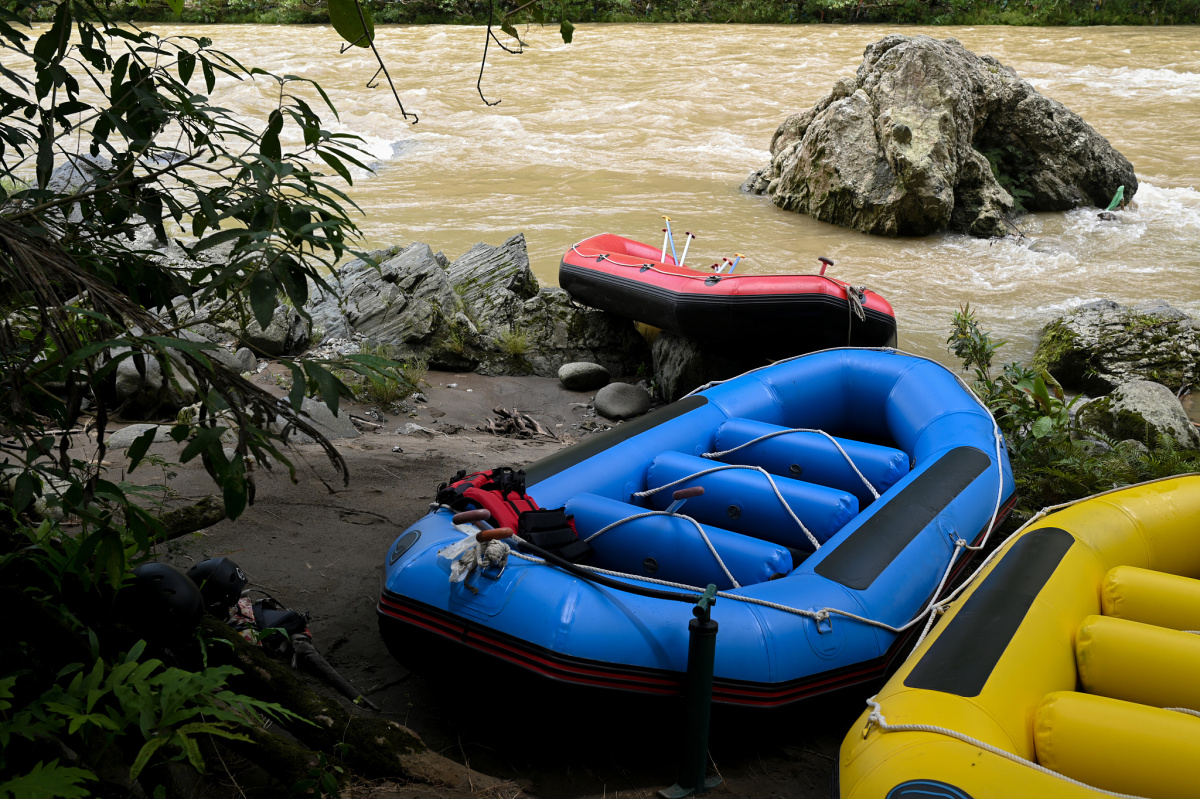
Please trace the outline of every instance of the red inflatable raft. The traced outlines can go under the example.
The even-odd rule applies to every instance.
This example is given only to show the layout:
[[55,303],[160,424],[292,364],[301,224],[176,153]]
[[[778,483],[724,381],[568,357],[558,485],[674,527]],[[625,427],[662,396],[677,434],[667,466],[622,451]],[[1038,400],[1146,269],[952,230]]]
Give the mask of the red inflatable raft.
[[876,293],[821,275],[720,274],[676,264],[670,253],[661,261],[658,248],[611,234],[599,234],[574,245],[561,260],[559,282],[575,301],[691,338],[738,346],[752,340],[755,348],[771,360],[837,346],[895,346],[897,324],[890,304]]

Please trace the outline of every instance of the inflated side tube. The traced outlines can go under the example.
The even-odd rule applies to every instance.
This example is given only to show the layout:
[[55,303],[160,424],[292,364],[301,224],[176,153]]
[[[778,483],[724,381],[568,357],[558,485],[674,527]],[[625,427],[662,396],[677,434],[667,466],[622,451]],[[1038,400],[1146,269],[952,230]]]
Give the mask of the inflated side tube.
[[[726,469],[679,484],[689,486],[703,486],[705,494],[688,500],[683,512],[703,522],[791,548],[811,551],[815,548],[772,489],[767,477],[759,472],[746,469]],[[859,501],[850,493],[774,475],[773,479],[787,505],[819,542],[824,542],[858,514]],[[653,460],[647,475],[648,488],[656,488],[724,464],[677,452],[664,452]],[[661,511],[671,503],[671,490],[663,490],[649,496],[650,506]]]
[[[845,457],[829,439],[818,433],[785,433],[756,443],[721,457],[721,462],[759,466],[774,474],[789,476],[812,483],[852,493],[864,509],[874,498],[855,470],[855,466],[881,495],[911,470],[909,456],[897,449],[844,438],[834,438],[845,452]],[[735,448],[762,436],[790,429],[745,418],[731,418],[717,429],[715,448],[718,452]],[[847,461],[846,455],[854,463],[854,468]]]
[[1193,799],[1197,794],[1197,781],[1194,766],[1200,759],[1200,719],[1186,714],[1109,698],[1060,690],[1047,695],[1035,712],[1034,733],[1037,761],[1046,768],[1101,789],[1157,799]]
[[1181,707],[1200,711],[1200,635],[1193,634],[1122,619],[1091,615],[1084,619],[1076,638],[1076,661],[1081,684],[1088,693],[1159,707]]
[[[596,553],[588,564],[601,568],[699,586],[711,583],[724,590],[734,587],[692,522],[684,519],[654,514],[616,526],[590,541]],[[787,548],[724,529],[703,525],[705,533],[738,583],[744,586],[766,581],[778,574],[785,574],[793,568],[792,556]],[[610,524],[645,510],[637,507],[590,493],[579,493],[566,504],[566,511],[575,517],[575,524],[581,538],[585,539]]]
[[1120,566],[1112,569],[1105,576],[1101,589],[1102,611],[1104,615],[1179,630],[1200,630],[1200,580],[1131,566]]

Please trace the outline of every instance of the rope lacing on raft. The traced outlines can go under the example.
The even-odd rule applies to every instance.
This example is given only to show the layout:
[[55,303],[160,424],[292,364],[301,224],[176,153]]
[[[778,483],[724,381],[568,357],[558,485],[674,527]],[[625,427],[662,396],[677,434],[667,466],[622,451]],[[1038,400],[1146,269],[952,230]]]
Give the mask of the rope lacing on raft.
[[821,435],[828,439],[837,449],[855,473],[868,489],[874,499],[878,499],[880,494],[867,478],[861,472],[848,454],[832,435],[823,430],[804,428],[793,428],[784,430],[773,431],[726,450],[704,453],[700,456],[707,459],[718,460],[724,456],[759,442],[782,435],[793,433],[812,433]]
[[[584,540],[589,543],[594,539],[607,531],[627,522],[642,518],[654,516],[665,516],[684,519],[692,523],[725,574],[735,588],[742,587],[733,576],[702,527],[700,523],[692,517],[682,514],[666,511],[647,511],[621,519],[602,528]],[[699,589],[702,593],[704,589]],[[624,576],[630,576],[621,573]]]
[[[776,496],[787,512],[800,528],[813,546],[815,550],[820,549],[820,543],[795,513],[781,493],[771,474],[761,467],[748,465],[724,464],[689,475],[655,488],[633,493],[634,497],[647,497],[659,492],[699,477],[725,470],[746,470],[755,471],[765,476]],[[707,536],[704,541],[708,542]]]
[[[922,642],[936,617],[943,614],[948,606],[967,588],[1010,541],[1046,515],[1072,506],[1086,500],[1144,485],[1148,485],[1179,477],[1174,475],[1131,486],[1115,488],[1100,494],[1043,508],[1013,533],[984,559],[975,571],[957,588],[939,602],[933,602],[904,625],[895,626],[837,608],[826,607],[818,610],[803,609],[726,591],[717,591],[716,596],[727,599],[766,607],[821,622],[835,615],[897,634],[905,632],[929,615],[929,620],[916,646]],[[663,586],[702,595],[706,588],[581,564],[574,564],[578,568],[605,575]],[[536,564],[545,565],[545,560],[513,550],[511,556]],[[960,549],[965,548],[966,542],[959,538],[951,559],[952,564]],[[934,596],[941,591],[949,574],[948,568]],[[449,506],[434,504],[430,507],[454,512]],[[509,540],[525,543],[519,536],[513,535]],[[664,515],[665,510],[645,513]],[[621,520],[613,524],[619,524],[628,520]]]
[[1070,784],[1108,796],[1117,797],[1121,799],[1143,799],[1143,797],[1102,789],[1074,779],[1003,749],[950,729],[933,725],[919,724],[889,724],[882,712],[881,705],[872,697],[866,701],[872,709],[862,735],[866,738],[872,726],[877,727],[882,733],[901,732],[923,732],[944,735],[1064,781]]

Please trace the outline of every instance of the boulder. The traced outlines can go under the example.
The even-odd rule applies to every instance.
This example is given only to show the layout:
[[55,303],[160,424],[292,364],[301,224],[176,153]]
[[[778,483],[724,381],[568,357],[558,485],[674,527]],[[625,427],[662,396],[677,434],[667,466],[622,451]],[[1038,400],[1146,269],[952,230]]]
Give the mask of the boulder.
[[623,375],[648,362],[648,346],[627,319],[574,305],[566,293],[557,287],[539,287],[529,263],[524,236],[518,233],[499,246],[478,244],[451,264],[422,243],[372,253],[377,269],[358,259],[338,268],[334,278],[340,286],[341,300],[315,288],[308,307],[322,343],[359,336],[375,344],[389,345],[398,359],[422,358],[429,367],[456,371],[470,369],[487,374],[531,374],[554,377],[561,366],[574,361],[590,361]]
[[1158,447],[1163,440],[1171,440],[1176,446],[1192,449],[1200,449],[1200,433],[1190,421],[1173,391],[1158,383],[1142,380],[1135,380],[1119,385],[1111,394],[1088,403],[1079,410],[1077,418],[1080,426],[1101,431],[1113,438],[1138,440],[1151,448]]
[[[575,305],[566,291],[558,287],[542,287],[537,295],[523,303],[517,325],[529,344],[522,358],[531,373],[542,376],[555,376],[562,365],[577,361],[587,361],[601,365],[612,374],[631,374],[650,362],[649,345],[629,319],[605,312]],[[479,371],[487,373],[505,373],[495,369],[492,362],[484,361]]]
[[1051,322],[1043,329],[1032,363],[1036,370],[1046,369],[1065,387],[1095,395],[1105,394],[1130,380],[1151,380],[1175,390],[1200,379],[1200,322],[1160,300],[1126,307],[1111,300],[1099,300],[1079,306]]
[[[197,398],[196,378],[193,372],[177,357],[170,357],[172,377],[164,392],[164,377],[162,363],[155,357],[144,357],[144,374],[139,372],[134,357],[126,357],[118,363],[115,373],[113,388],[117,401],[124,404],[121,412],[127,417],[136,417],[140,412],[176,409],[194,403]],[[129,351],[127,347],[113,350],[113,355],[119,355]]]
[[[173,379],[164,394],[162,365],[157,358],[149,357],[145,359],[145,375],[140,374],[133,357],[126,357],[116,366],[113,386],[117,402],[126,403],[123,411],[127,417],[145,411],[156,412],[181,408],[194,403],[198,397],[195,374],[173,348],[171,358]],[[224,346],[218,345],[202,351],[208,358],[239,374],[250,369],[243,368],[247,365],[246,355],[237,355]],[[203,344],[212,344],[212,340],[187,328],[177,334],[179,338]],[[116,355],[128,352],[128,348],[116,348],[109,353]],[[134,335],[141,335],[140,329],[134,329]],[[246,350],[246,354],[253,360],[253,355]]]
[[815,106],[782,122],[771,141],[771,162],[748,178],[742,189],[767,194],[777,206],[868,233],[893,236],[923,235],[946,229],[987,237],[1006,235],[1012,211],[1060,211],[1082,206],[1105,206],[1121,185],[1131,198],[1138,186],[1131,163],[1076,114],[1037,91],[994,58],[970,53],[957,40],[892,34],[867,47],[855,78],[842,78]]
[[610,377],[608,370],[598,364],[587,362],[574,362],[563,365],[558,371],[558,378],[567,389],[575,391],[590,391],[600,388],[609,383]]
[[622,420],[636,417],[648,412],[653,401],[648,392],[638,386],[617,382],[606,385],[597,392],[593,404],[597,413],[611,420]]
[[297,355],[309,348],[312,336],[312,323],[292,307],[282,304],[276,307],[271,320],[265,330],[253,318],[245,328],[221,326],[223,330],[232,334],[239,342],[253,351],[269,357]]
[[[342,411],[335,417],[323,401],[312,398],[305,398],[302,403],[301,414],[321,433],[330,440],[354,438],[360,435],[347,414]],[[288,437],[289,443],[313,443],[312,437],[302,431],[292,430]],[[277,416],[273,428],[277,432],[281,430],[284,424],[283,416]]]
[[372,253],[378,267],[356,258],[339,268],[333,278],[341,297],[317,289],[312,292],[307,308],[321,337],[320,343],[337,338],[348,339],[358,332],[373,344],[389,346],[398,359],[424,359],[431,368],[454,370],[472,367],[476,361],[471,350],[479,331],[466,313],[464,301],[455,291],[444,266],[427,245],[416,243],[402,249],[396,248]]
[[524,234],[515,234],[499,247],[479,243],[447,267],[448,277],[456,292],[473,311],[472,316],[482,329],[510,329],[518,323],[522,304],[538,294],[539,284],[531,269]]
[[724,350],[717,348],[710,342],[702,343],[664,330],[654,340],[651,349],[657,396],[668,402],[677,400],[700,386],[712,381],[728,379],[768,363],[763,359],[747,355],[745,348]]
[[149,430],[155,430],[153,442],[172,440],[169,435],[171,425],[143,424],[132,424],[120,430],[114,431],[106,440],[106,446],[113,451],[127,449],[142,435]]

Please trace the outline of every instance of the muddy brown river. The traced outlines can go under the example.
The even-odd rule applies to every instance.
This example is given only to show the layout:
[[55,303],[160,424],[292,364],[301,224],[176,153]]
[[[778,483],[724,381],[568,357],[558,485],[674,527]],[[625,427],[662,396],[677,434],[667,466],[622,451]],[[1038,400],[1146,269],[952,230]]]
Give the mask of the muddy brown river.
[[[737,251],[748,256],[738,271],[812,271],[823,254],[837,262],[830,274],[883,293],[897,309],[902,347],[949,362],[943,345],[952,311],[968,300],[994,334],[1011,342],[998,359],[1028,358],[1044,322],[1079,302],[1102,297],[1128,302],[1162,298],[1196,315],[1200,309],[1200,28],[936,28],[859,26],[583,25],[568,46],[553,29],[528,28],[526,53],[509,56],[492,47],[483,91],[500,105],[485,107],[475,89],[485,31],[477,27],[381,27],[377,39],[407,109],[420,115],[419,125],[406,125],[384,86],[365,88],[375,69],[367,50],[339,55],[339,40],[330,28],[261,26],[161,27],[156,31],[211,35],[216,45],[250,64],[315,79],[328,91],[342,116],[330,128],[360,134],[372,155],[374,173],[359,173],[349,194],[362,207],[366,245],[386,245],[422,241],[454,258],[479,240],[498,244],[517,230],[525,232],[534,269],[543,282],[555,283],[559,258],[571,244],[600,231],[659,244],[662,213],[671,215],[677,230],[698,234],[689,263],[709,263]],[[737,190],[745,175],[767,161],[771,133],[788,114],[810,107],[839,77],[854,74],[866,45],[896,30],[957,38],[973,51],[994,55],[1040,90],[1080,114],[1132,161],[1141,183],[1135,210],[1103,223],[1093,210],[1027,215],[1018,225],[1048,251],[1034,251],[1013,241],[984,241],[957,235],[894,239],[872,237],[790,213]],[[265,106],[273,87],[262,82],[219,89],[221,103],[249,116]]]

